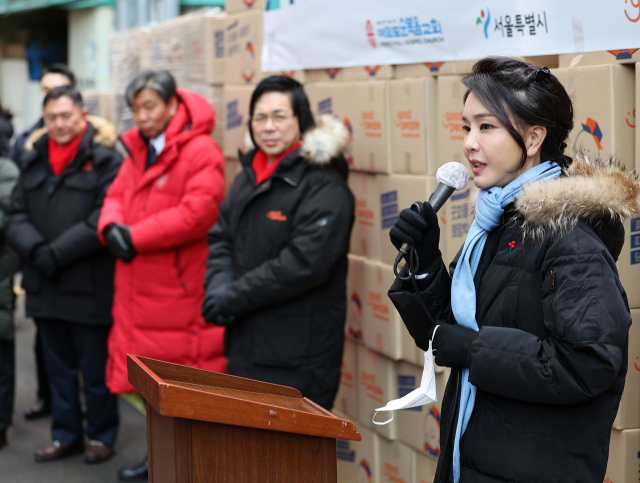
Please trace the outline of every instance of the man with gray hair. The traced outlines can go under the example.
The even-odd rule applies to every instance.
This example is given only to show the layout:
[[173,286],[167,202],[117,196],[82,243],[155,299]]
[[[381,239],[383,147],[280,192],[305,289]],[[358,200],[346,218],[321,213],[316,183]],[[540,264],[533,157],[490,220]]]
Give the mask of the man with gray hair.
[[[8,242],[24,261],[23,286],[27,294],[26,314],[35,319],[40,332],[52,395],[52,444],[34,453],[36,462],[52,461],[83,451],[86,463],[96,463],[107,460],[112,454],[119,423],[117,398],[109,392],[105,384],[105,369],[107,358],[107,339],[112,321],[111,308],[113,289],[114,258],[98,241],[96,229],[104,197],[120,166],[123,158],[111,148],[116,140],[115,126],[100,118],[88,117],[79,92],[70,86],[59,86],[46,93],[43,104],[44,128],[35,130],[26,141],[20,176],[7,213],[5,233]],[[78,372],[82,372],[87,424],[84,429],[79,393]]]
[[[224,328],[205,324],[200,312],[204,296],[203,281],[208,250],[206,233],[216,223],[224,192],[224,159],[220,149],[210,136],[214,126],[214,110],[204,97],[177,87],[173,78],[167,71],[143,71],[130,82],[125,94],[137,126],[120,136],[129,154],[107,195],[98,226],[98,235],[117,258],[113,311],[114,323],[109,340],[109,358],[106,382],[112,393],[126,393],[135,391],[128,381],[126,354],[132,354],[219,372],[225,372],[225,359],[222,354]],[[121,472],[118,477],[125,481],[147,477],[147,461]]]

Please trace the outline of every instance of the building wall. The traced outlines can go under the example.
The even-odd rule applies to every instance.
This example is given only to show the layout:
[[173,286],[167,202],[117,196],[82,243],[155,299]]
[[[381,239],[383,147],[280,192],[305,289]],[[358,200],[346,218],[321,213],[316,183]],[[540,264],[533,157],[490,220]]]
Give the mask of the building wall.
[[102,6],[97,8],[73,10],[69,10],[68,49],[69,66],[76,74],[78,81],[78,87],[82,90],[88,89],[107,90],[109,86],[108,59],[109,38],[115,30],[115,9],[110,6]]

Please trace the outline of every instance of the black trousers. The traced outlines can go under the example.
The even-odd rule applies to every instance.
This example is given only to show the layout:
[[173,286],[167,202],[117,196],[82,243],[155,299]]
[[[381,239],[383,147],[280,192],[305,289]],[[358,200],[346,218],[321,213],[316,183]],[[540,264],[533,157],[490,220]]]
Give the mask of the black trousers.
[[13,339],[11,340],[0,340],[0,432],[4,432],[11,423],[13,411],[15,386],[15,344]]
[[40,332],[37,328],[37,321],[36,324],[36,328],[35,345],[34,349],[36,362],[37,388],[37,398],[43,400],[46,404],[50,405],[51,401],[51,394],[49,385],[49,381],[46,368],[45,363]]
[[[117,396],[110,393],[105,384],[105,369],[107,358],[107,343],[110,327],[91,325],[52,319],[38,319],[38,325],[42,339],[43,349],[50,382],[52,410],[52,439],[67,444],[74,444],[82,442],[85,432],[89,439],[99,440],[110,447],[115,443],[119,421]],[[86,427],[83,432],[81,405],[79,398],[78,372],[82,372],[83,380],[83,389],[86,405]]]

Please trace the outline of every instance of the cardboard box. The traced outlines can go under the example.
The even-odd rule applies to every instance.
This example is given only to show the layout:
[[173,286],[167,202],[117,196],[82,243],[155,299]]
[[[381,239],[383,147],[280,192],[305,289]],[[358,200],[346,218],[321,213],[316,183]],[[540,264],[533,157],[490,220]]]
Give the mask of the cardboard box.
[[286,71],[268,72],[264,73],[264,78],[269,77],[275,75],[280,75],[294,79],[302,84],[306,84],[306,71],[302,70],[293,70],[291,71]]
[[242,166],[240,161],[236,159],[231,159],[227,158],[225,161],[225,195],[227,194],[233,185],[236,177],[242,170]]
[[389,65],[378,65],[374,66],[350,67],[345,68],[313,69],[305,71],[307,82],[311,83],[331,81],[359,81],[387,79],[391,79],[395,77],[395,66]]
[[120,134],[136,126],[133,119],[133,115],[123,94],[116,93],[112,93],[111,100],[111,107],[112,113],[111,118],[111,122],[116,125],[117,134]]
[[[421,455],[436,459],[440,456],[440,418],[442,399],[450,374],[450,368],[436,368],[442,372],[436,372],[436,382],[438,402],[429,405],[397,411],[396,416],[398,427],[398,440],[411,447]],[[423,365],[418,366],[404,361],[395,362],[396,368],[398,393],[396,397],[402,397],[419,387],[422,377]]]
[[[337,483],[379,483],[379,476],[377,471],[378,465],[378,448],[379,436],[372,431],[359,425],[358,430],[362,436],[361,441],[354,441],[337,439],[336,443],[337,455]],[[340,416],[339,412],[334,411],[335,414]]]
[[355,121],[353,125],[353,168],[357,170],[381,173],[390,173],[390,154],[388,94],[388,81],[376,82],[372,81],[353,84],[355,88]]
[[386,264],[393,264],[397,255],[398,251],[391,242],[389,236],[390,229],[397,220],[402,209],[409,208],[415,201],[426,201],[435,189],[437,184],[434,177],[402,175],[377,175],[376,180],[378,196],[380,223],[379,237],[381,261]]
[[458,76],[438,76],[437,81],[438,108],[437,161],[435,164],[435,169],[450,161],[455,161],[467,165],[463,150],[464,133],[462,119],[463,105],[463,95],[466,89]]
[[111,92],[107,91],[86,90],[81,92],[84,106],[88,111],[89,115],[102,117],[111,122],[113,113],[111,104],[112,98]]
[[188,81],[214,84],[222,84],[226,81],[225,70],[225,39],[226,14],[204,15],[200,13],[184,16],[185,21],[182,27],[185,40],[186,58],[186,77]]
[[187,43],[185,35],[185,26],[190,23],[191,17],[176,17],[174,18],[152,26],[149,33],[148,40],[151,56],[151,68],[155,70],[166,70],[170,72],[175,79],[178,86],[182,85],[188,80],[187,71]]
[[262,25],[262,10],[227,16],[225,31],[225,72],[226,84],[238,85],[247,84],[257,84],[263,77],[261,70],[261,57],[263,32]]
[[434,481],[437,468],[437,460],[424,456],[420,453],[414,452],[414,483],[431,483]]
[[579,149],[583,150],[585,154],[593,158],[600,157],[605,159],[614,154],[628,170],[635,169],[635,120],[633,114],[635,107],[635,72],[633,66],[619,65],[607,65],[588,67],[576,67],[568,69],[555,69],[553,72],[565,87],[573,103],[574,111],[574,127],[567,142],[569,155]]
[[389,82],[390,130],[391,154],[391,167],[393,173],[400,173],[424,175],[435,175],[435,170],[437,163],[437,87],[435,78],[431,78],[394,80]]
[[[343,122],[347,128],[353,141],[355,113],[355,84],[351,83],[321,83],[317,84],[309,84],[305,86],[305,91],[309,99],[312,112],[316,118],[319,116],[327,114],[335,116]],[[348,152],[347,159],[350,166],[353,166],[353,156]]]
[[[391,400],[396,398],[397,390],[397,380],[395,376],[395,367],[393,361],[365,347],[359,347],[357,351],[358,355],[357,363],[358,371],[358,418],[360,425],[371,429],[388,439],[393,440],[397,437],[397,420],[385,425],[374,425],[372,421],[376,409],[383,407]],[[385,412],[377,415],[377,421],[384,421],[390,418],[390,413]]]
[[363,302],[365,291],[364,279],[365,261],[363,258],[352,255],[348,255],[349,265],[346,286],[347,284],[347,304],[345,330],[347,337],[353,340],[363,342],[364,318]]
[[449,62],[430,62],[414,64],[405,64],[396,66],[396,79],[423,77],[441,75],[449,75],[456,74],[456,61],[451,61]]
[[392,267],[375,261],[364,260],[364,294],[363,307],[364,319],[363,339],[366,346],[380,353],[393,360],[404,360],[419,364],[423,363],[423,353],[416,345],[405,326],[399,314],[387,294],[395,279]]
[[[632,324],[629,333],[628,370],[624,390],[618,412],[612,427],[619,430],[628,429],[640,428],[640,309],[631,309]],[[640,233],[636,236],[640,237]]]
[[357,396],[358,388],[357,383],[358,379],[357,364],[357,353],[358,347],[357,343],[349,339],[345,339],[341,369],[341,374],[339,388],[334,403],[334,408],[345,414],[350,418],[357,419]]
[[376,183],[377,178],[374,174],[352,171],[349,176],[348,183],[351,190],[355,198],[355,220],[351,235],[350,246],[350,253],[375,260],[380,260],[380,241],[379,237],[380,221],[378,202],[379,198]]
[[225,0],[225,11],[228,13],[233,13],[251,11],[262,11],[264,8],[264,0]]
[[379,483],[409,483],[413,482],[413,465],[414,467],[413,453],[409,447],[397,441],[388,441],[381,437],[378,442],[379,446],[379,454],[378,458],[379,468]]
[[250,86],[233,86],[225,85],[224,90],[224,100],[223,104],[224,108],[219,118],[224,124],[224,141],[223,145],[225,157],[234,158],[238,158],[238,150],[244,152],[246,148],[246,137],[248,132],[249,112],[249,106],[254,87]]
[[128,84],[140,71],[147,68],[151,68],[151,54],[149,41],[148,39],[150,30],[147,28],[136,28],[119,31],[111,36],[109,42],[109,71],[110,87],[117,95],[123,95]]
[[475,188],[473,180],[470,180],[465,189],[455,192],[443,206],[438,213],[441,232],[441,238],[440,247],[446,268],[457,254],[464,243],[470,226],[473,220],[470,216],[471,208],[469,205],[471,194],[471,190]]
[[576,66],[589,66],[609,64],[631,64],[640,62],[640,48],[625,49],[579,53],[559,54],[559,68],[568,68]]
[[604,483],[626,483],[637,482],[640,471],[640,429],[632,429],[623,431],[612,430],[607,469],[605,476]]

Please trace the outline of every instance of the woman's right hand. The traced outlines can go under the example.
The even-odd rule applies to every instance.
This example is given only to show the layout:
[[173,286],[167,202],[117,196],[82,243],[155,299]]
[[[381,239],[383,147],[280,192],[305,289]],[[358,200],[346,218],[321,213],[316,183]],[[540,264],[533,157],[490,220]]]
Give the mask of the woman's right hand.
[[[401,211],[399,218],[390,231],[390,239],[394,246],[399,250],[403,243],[407,243],[415,247],[419,260],[419,264],[418,273],[427,273],[438,270],[442,256],[439,248],[440,230],[436,213],[428,202],[421,203],[422,207],[422,215],[408,208]],[[409,260],[408,256],[405,257]]]

